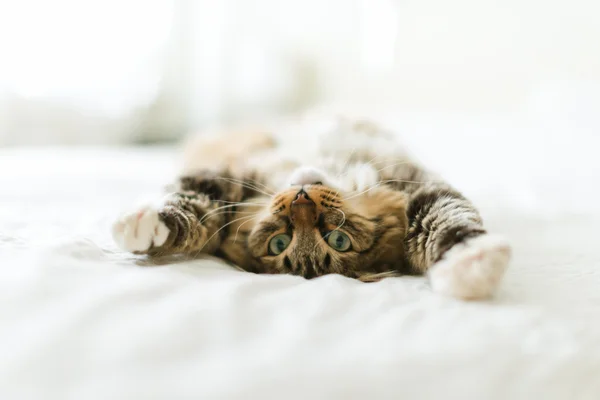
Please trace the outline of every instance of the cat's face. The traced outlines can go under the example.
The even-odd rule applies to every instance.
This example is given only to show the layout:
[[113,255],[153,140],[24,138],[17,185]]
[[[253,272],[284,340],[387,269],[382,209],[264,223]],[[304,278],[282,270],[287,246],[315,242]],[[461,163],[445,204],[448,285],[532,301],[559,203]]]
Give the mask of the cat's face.
[[301,275],[310,278],[330,273],[337,273],[356,278],[367,272],[384,272],[393,269],[401,269],[403,265],[403,241],[407,226],[404,194],[383,186],[361,193],[343,193],[322,184],[294,185],[272,197],[250,232],[246,244],[253,259],[261,265],[263,271]]

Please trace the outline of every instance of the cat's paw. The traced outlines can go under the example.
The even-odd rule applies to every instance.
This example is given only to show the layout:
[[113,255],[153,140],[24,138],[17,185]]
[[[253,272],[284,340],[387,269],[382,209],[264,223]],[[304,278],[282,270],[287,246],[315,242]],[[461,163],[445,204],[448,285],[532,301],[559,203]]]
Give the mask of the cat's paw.
[[160,218],[157,208],[154,206],[144,206],[133,212],[125,214],[114,223],[112,229],[113,238],[117,245],[124,250],[134,253],[144,253],[153,247],[158,247],[164,244],[168,237],[170,232],[168,228]]
[[472,300],[486,299],[493,295],[499,285],[508,265],[511,253],[510,247],[506,240],[500,237],[492,235],[483,235],[456,246],[448,251],[441,260],[434,265],[429,272],[429,276],[432,288],[437,293],[463,299]]

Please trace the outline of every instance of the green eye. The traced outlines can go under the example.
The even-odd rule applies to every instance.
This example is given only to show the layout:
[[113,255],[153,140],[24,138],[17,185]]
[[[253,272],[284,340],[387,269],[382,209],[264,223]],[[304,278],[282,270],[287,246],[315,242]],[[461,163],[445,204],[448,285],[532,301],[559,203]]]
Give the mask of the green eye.
[[351,246],[351,242],[349,238],[345,233],[335,230],[330,232],[327,238],[328,244],[334,249],[341,252],[344,252],[349,250]]
[[272,238],[269,243],[269,253],[272,255],[278,255],[282,253],[289,245],[291,241],[291,236],[287,234],[279,234]]

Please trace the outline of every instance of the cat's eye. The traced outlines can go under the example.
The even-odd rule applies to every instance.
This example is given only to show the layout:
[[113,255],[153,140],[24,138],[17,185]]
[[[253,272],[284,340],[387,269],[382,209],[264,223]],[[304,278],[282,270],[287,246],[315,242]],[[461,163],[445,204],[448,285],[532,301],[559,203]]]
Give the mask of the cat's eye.
[[334,249],[341,252],[344,252],[349,250],[351,246],[351,242],[349,238],[345,233],[335,230],[328,234],[327,239],[328,244]]
[[289,245],[291,241],[291,236],[287,234],[279,234],[272,238],[269,243],[269,254],[274,255],[278,255],[282,253]]

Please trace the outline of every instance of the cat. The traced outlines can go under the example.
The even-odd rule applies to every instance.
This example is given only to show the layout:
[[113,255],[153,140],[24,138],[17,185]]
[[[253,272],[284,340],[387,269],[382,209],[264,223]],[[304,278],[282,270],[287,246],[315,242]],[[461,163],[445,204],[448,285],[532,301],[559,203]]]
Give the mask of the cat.
[[394,134],[369,121],[338,119],[312,136],[306,132],[277,139],[267,132],[245,132],[203,137],[188,147],[184,171],[168,195],[158,203],[143,206],[121,216],[113,226],[113,238],[123,250],[152,257],[182,253],[193,256],[203,253],[219,256],[249,273],[294,274],[310,279],[327,274],[339,274],[366,282],[402,275],[428,275],[432,291],[461,299],[486,299],[494,294],[508,265],[511,249],[503,238],[486,232],[479,212],[462,194],[413,160]]

